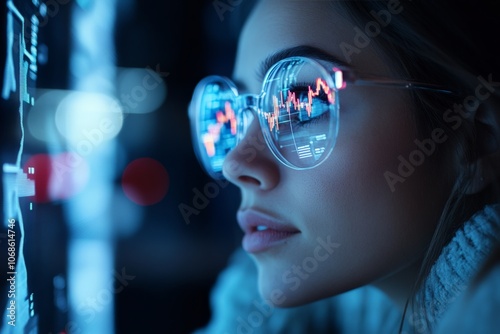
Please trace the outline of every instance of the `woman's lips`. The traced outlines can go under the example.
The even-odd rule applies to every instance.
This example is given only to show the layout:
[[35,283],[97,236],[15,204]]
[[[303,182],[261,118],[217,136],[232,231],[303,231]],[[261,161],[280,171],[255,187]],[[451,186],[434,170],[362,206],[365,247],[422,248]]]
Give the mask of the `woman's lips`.
[[250,209],[245,209],[247,210],[238,211],[237,218],[239,225],[245,234],[242,241],[242,245],[244,250],[250,253],[256,253],[264,251],[283,242],[285,240],[300,232],[297,228],[282,222],[273,217],[256,210]]

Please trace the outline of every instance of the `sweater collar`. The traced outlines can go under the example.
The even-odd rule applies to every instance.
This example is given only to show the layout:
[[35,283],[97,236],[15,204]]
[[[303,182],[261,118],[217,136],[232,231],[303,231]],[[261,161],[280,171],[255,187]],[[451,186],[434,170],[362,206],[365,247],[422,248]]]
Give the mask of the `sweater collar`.
[[486,206],[483,210],[476,213],[457,231],[452,239],[445,247],[435,263],[417,295],[417,305],[422,305],[420,309],[413,310],[413,315],[423,319],[427,319],[430,324],[435,324],[442,316],[453,302],[466,290],[474,276],[480,269],[493,249],[500,241],[500,204]]

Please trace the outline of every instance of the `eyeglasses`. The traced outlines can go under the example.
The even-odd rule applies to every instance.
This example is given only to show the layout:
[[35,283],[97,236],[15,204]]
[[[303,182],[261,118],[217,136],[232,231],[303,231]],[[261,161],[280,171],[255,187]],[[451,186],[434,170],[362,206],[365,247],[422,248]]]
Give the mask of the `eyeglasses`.
[[330,69],[313,59],[304,57],[290,57],[275,63],[266,74],[260,95],[249,94],[239,95],[235,84],[229,79],[219,76],[208,76],[196,86],[189,108],[189,113],[194,146],[198,158],[209,175],[216,178],[222,178],[222,167],[227,154],[242,141],[251,123],[256,115],[268,147],[279,161],[292,169],[301,170],[313,168],[324,162],[330,155],[336,142],[339,126],[340,96],[349,85],[360,85],[385,86],[412,89],[421,89],[450,94],[454,92],[435,85],[403,80],[398,80],[378,77],[358,76],[353,71],[334,67]]

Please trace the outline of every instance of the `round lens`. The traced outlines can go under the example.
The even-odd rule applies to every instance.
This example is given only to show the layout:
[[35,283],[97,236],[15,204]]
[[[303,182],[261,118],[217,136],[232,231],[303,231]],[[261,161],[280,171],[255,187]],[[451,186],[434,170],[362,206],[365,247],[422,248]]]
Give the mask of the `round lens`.
[[237,92],[235,86],[228,80],[222,77],[211,76],[199,83],[195,90],[192,103],[190,107],[190,111],[193,133],[193,142],[197,144],[197,154],[199,159],[208,173],[214,177],[221,177],[223,162],[228,152],[237,145],[237,123],[234,105]]
[[327,158],[333,149],[338,129],[338,92],[334,85],[332,77],[324,67],[317,62],[307,58],[299,57],[291,57],[276,63],[270,70],[264,81],[263,96],[259,105],[259,118],[267,141],[276,157],[286,165],[295,169],[307,169],[317,166]]

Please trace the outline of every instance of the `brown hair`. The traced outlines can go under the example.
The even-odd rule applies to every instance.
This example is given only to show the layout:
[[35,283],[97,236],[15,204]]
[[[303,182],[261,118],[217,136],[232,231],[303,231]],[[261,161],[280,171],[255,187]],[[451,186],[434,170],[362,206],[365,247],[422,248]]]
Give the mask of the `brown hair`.
[[[373,37],[382,48],[389,59],[396,64],[396,73],[404,77],[423,82],[439,84],[455,91],[457,94],[438,94],[417,90],[412,91],[415,107],[414,117],[418,134],[427,138],[433,129],[442,128],[450,139],[431,158],[432,163],[451,166],[450,172],[454,173],[455,182],[439,220],[423,261],[420,272],[415,282],[414,295],[410,302],[415,303],[415,294],[429,273],[432,266],[444,247],[450,240],[454,234],[472,214],[487,204],[500,202],[498,179],[493,185],[475,195],[467,195],[466,190],[470,185],[476,167],[475,162],[482,152],[478,151],[478,128],[473,118],[462,118],[459,126],[448,121],[442,116],[456,105],[468,102],[478,84],[478,77],[495,79],[500,77],[500,68],[495,44],[499,31],[493,1],[442,1],[408,2],[410,1],[331,1],[336,10],[345,13],[358,27],[366,27],[368,22],[379,22],[379,33]],[[376,15],[388,10],[388,6],[398,4],[399,13],[393,13],[390,18],[390,22],[384,26],[377,20]],[[496,101],[500,95],[497,88],[488,98],[488,102]],[[460,157],[460,167],[452,157]],[[475,112],[479,112],[485,106],[481,103]],[[424,305],[416,305],[420,310]]]

